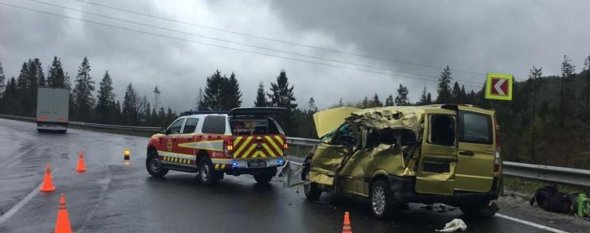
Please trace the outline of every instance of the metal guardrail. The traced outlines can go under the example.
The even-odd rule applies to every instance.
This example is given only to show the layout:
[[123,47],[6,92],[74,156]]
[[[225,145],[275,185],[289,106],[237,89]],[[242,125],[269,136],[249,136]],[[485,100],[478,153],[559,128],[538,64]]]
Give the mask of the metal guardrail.
[[[586,187],[590,187],[590,170],[541,165],[503,161],[503,175],[521,178],[539,181],[580,186]],[[288,136],[287,141],[290,147],[295,146],[296,155],[301,156],[300,151],[302,146],[307,147],[312,147],[320,141],[316,139],[299,138],[289,137]]]
[[[586,187],[590,187],[590,170],[579,169],[542,165],[503,161],[503,173],[504,175],[528,179],[532,180],[549,182],[554,183],[574,185]],[[68,124],[82,127],[100,129],[129,131],[145,133],[156,132],[161,128],[155,127],[117,125],[111,125],[71,121]],[[302,152],[302,148],[305,147],[310,149],[321,141],[314,139],[291,137],[287,137],[287,142],[292,153],[295,146],[294,157],[302,157],[307,151]],[[35,118],[0,114],[0,117],[10,119],[35,122]]]

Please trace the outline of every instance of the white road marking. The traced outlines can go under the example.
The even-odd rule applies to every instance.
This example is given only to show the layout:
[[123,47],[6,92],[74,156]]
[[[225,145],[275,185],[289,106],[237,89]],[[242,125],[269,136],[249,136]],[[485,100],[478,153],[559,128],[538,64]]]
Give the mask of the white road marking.
[[506,82],[506,79],[499,79],[495,85],[493,86],[495,90],[496,90],[499,95],[505,95],[507,94],[503,91],[501,86]]
[[497,217],[512,221],[526,225],[540,229],[556,233],[566,233],[568,232],[564,231],[546,226],[539,224],[531,222],[517,218],[501,214],[497,213],[496,214]]
[[0,217],[0,225],[10,218],[13,215],[17,212],[35,196],[39,191],[39,190],[43,184],[44,183],[42,183],[37,186],[28,194],[15,205],[1,216]]

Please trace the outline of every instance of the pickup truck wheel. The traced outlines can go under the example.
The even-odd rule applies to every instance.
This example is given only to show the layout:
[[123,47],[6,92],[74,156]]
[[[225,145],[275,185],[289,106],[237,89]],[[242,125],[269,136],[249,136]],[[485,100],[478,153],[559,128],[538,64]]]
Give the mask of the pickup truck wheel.
[[377,218],[382,219],[386,219],[393,215],[395,205],[392,203],[393,195],[392,191],[389,188],[388,182],[384,180],[376,180],[373,184],[370,191],[371,209],[373,213]]
[[494,203],[486,202],[488,203],[476,205],[462,206],[460,208],[463,213],[468,217],[479,218],[485,219],[493,217],[499,209],[495,202]]
[[163,167],[162,163],[160,162],[159,157],[157,152],[153,150],[150,150],[147,157],[146,162],[146,168],[149,174],[155,177],[161,177],[165,176],[168,172],[169,170]]
[[257,183],[262,184],[268,184],[271,180],[274,175],[270,173],[258,173],[253,175]]
[[218,176],[211,161],[208,157],[204,157],[199,160],[199,171],[198,178],[201,183],[207,185],[211,186],[215,184],[217,181]]

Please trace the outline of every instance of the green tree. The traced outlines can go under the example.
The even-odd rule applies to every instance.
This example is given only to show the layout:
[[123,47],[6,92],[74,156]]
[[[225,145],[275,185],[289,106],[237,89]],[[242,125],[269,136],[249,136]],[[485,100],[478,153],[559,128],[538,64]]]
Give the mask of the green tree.
[[53,88],[68,88],[69,86],[66,82],[66,78],[61,63],[61,61],[55,56],[51,65],[48,72],[47,82],[47,86]]
[[225,86],[227,85],[226,77],[222,76],[217,69],[214,74],[208,77],[207,76],[206,87],[204,92],[203,101],[203,107],[208,110],[214,110],[218,111],[225,110],[230,110],[228,109],[224,109],[224,95],[223,91],[227,89]]
[[16,81],[14,77],[12,77],[7,83],[4,91],[3,91],[1,100],[0,105],[0,109],[2,113],[15,115],[20,113],[19,112],[19,106],[16,100],[18,100],[18,93]]
[[263,82],[260,82],[257,90],[257,95],[254,104],[255,107],[264,107],[268,106],[268,102],[266,98]]
[[93,114],[92,112],[95,102],[92,92],[95,90],[94,83],[90,74],[91,68],[88,60],[85,56],[83,60],[79,67],[77,76],[76,77],[75,84],[72,95],[73,95],[74,109],[74,118],[81,120],[90,120],[90,118]]
[[296,99],[294,95],[294,86],[289,86],[288,78],[285,71],[282,70],[276,80],[276,82],[271,83],[270,93],[267,93],[270,101],[270,106],[277,107],[282,107],[287,109],[287,113],[281,115],[276,118],[286,130],[288,133],[296,127],[293,127],[294,122],[290,114],[297,108]]
[[137,125],[138,121],[138,107],[139,103],[138,97],[134,89],[133,88],[131,82],[127,87],[124,98],[122,106],[122,118],[124,119],[124,123],[130,124],[133,125]]
[[462,103],[462,100],[461,89],[458,83],[459,82],[455,82],[452,89],[452,96],[451,103],[455,103],[458,104]]
[[572,103],[574,98],[573,93],[571,89],[569,84],[571,80],[575,77],[575,66],[571,62],[571,61],[567,55],[564,55],[563,60],[561,67],[562,75],[560,81],[560,95],[559,106],[560,108],[558,122],[560,126],[564,126],[564,125],[568,118],[571,118],[573,113],[573,108]]
[[377,93],[375,93],[372,100],[369,104],[370,107],[382,107],[383,105],[383,103],[381,102]]
[[[155,86],[154,91],[153,89],[154,97],[154,111],[159,108],[160,102],[160,97],[161,93],[159,89],[158,90],[158,86]],[[200,90],[201,92],[201,89]],[[202,95],[202,92],[201,93]]]
[[410,105],[410,103],[408,97],[409,92],[407,88],[401,84],[400,84],[397,90],[397,95],[395,99],[395,104],[398,106],[405,106]]
[[439,80],[437,91],[438,91],[438,95],[436,101],[436,103],[449,103],[452,99],[450,84],[452,80],[451,71],[450,67],[446,66],[441,73]]
[[46,87],[46,81],[40,60],[37,58],[35,58],[32,63],[30,71],[32,71],[32,75],[34,75],[35,76],[37,81],[38,81],[38,87]]
[[318,109],[315,103],[315,101],[313,97],[310,97],[309,101],[308,102],[308,112],[312,114],[318,111]]
[[33,60],[29,59],[28,62],[23,63],[20,73],[16,81],[17,89],[18,96],[16,100],[20,106],[17,110],[16,114],[28,116],[34,116],[36,107],[37,95],[37,91],[39,84],[36,65]]
[[416,105],[423,105],[427,104],[427,90],[425,86],[423,89],[423,91],[418,102],[417,101]]
[[394,106],[395,102],[394,104],[394,99],[392,95],[391,94],[386,98],[385,105],[386,106]]
[[100,83],[97,97],[96,116],[98,122],[107,124],[111,123],[114,118],[115,104],[115,95],[113,92],[113,87],[112,80],[109,75],[108,71],[106,71]]
[[6,79],[3,68],[1,62],[0,63],[0,96],[2,95],[5,89],[6,84],[5,83]]
[[236,78],[236,74],[232,72],[229,78],[228,78],[224,76],[224,80],[222,88],[223,95],[222,96],[222,109],[225,110],[230,110],[234,108],[240,107],[242,102],[241,98],[242,96],[241,92],[239,88],[239,84]]

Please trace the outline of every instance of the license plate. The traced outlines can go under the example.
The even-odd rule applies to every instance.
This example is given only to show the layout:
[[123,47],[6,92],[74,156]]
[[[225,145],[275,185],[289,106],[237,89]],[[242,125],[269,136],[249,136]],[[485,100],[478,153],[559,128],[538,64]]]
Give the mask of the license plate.
[[248,167],[253,168],[259,168],[266,167],[266,161],[251,161],[249,162],[248,163]]

